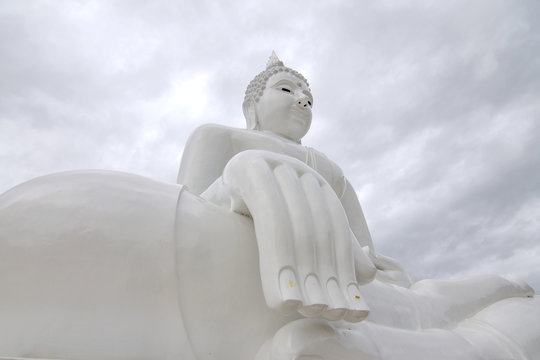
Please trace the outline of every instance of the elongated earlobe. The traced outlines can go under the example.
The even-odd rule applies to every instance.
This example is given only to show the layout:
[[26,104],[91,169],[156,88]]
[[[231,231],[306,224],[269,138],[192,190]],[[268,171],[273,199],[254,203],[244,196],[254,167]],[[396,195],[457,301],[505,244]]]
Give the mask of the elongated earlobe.
[[243,112],[246,119],[246,121],[247,129],[252,130],[259,130],[259,125],[255,106],[255,102],[252,100],[248,100],[243,103]]

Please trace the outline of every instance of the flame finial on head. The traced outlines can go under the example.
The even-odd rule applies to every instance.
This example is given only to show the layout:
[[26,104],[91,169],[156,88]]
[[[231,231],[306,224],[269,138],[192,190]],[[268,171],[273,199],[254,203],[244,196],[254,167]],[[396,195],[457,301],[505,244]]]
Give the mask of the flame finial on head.
[[268,69],[274,66],[284,66],[282,61],[278,58],[274,50],[273,49],[271,56],[270,56],[266,66],[266,69]]

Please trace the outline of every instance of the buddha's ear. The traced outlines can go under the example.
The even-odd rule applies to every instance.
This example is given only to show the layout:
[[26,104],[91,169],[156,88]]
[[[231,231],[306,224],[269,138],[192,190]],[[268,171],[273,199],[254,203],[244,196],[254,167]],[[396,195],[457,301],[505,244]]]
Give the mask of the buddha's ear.
[[247,129],[252,130],[258,130],[259,128],[258,120],[256,110],[255,103],[252,99],[245,101],[243,104],[243,112],[246,119],[246,121]]

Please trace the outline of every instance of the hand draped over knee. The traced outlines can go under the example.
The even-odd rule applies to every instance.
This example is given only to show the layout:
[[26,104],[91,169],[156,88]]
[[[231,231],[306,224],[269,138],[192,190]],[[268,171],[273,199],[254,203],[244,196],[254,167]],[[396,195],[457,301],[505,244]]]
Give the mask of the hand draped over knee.
[[360,294],[357,284],[373,280],[376,269],[361,247],[350,229],[346,213],[331,186],[312,168],[292,157],[261,150],[249,150],[236,155],[227,164],[221,177],[202,196],[230,205],[233,211],[252,216],[258,244],[262,285],[267,304],[272,308],[286,314],[297,310],[302,314],[309,317],[321,316],[331,320],[344,319],[351,322],[361,321],[368,315],[369,311]]

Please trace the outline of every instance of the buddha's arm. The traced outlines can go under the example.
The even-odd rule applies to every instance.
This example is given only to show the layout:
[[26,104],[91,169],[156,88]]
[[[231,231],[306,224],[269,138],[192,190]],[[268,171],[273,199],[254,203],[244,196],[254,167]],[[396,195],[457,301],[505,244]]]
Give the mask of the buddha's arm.
[[331,160],[323,153],[308,147],[308,164],[316,170],[331,185],[337,196],[340,200],[345,211],[351,229],[358,241],[362,247],[369,247],[370,251],[374,249],[372,241],[364,215],[355,191],[351,184],[345,177],[341,168],[336,163]]
[[[386,283],[391,283],[402,286],[407,287],[412,284],[412,280],[409,274],[393,259],[376,253],[374,247],[370,233],[360,204],[355,191],[350,183],[346,179],[345,184],[345,189],[341,198],[341,202],[346,212],[350,227],[356,238],[362,247],[369,247],[368,255],[378,270],[376,278]],[[359,279],[361,274],[358,274]]]
[[374,248],[373,243],[363,212],[355,191],[351,184],[346,179],[345,184],[345,189],[341,198],[341,202],[345,210],[351,229],[362,247],[368,246],[372,251]]
[[187,141],[184,151],[177,180],[177,183],[185,185],[194,193],[199,195],[203,192],[218,178],[222,175],[224,167],[234,155],[230,137],[230,129],[222,126],[214,125],[205,125],[196,129]]

